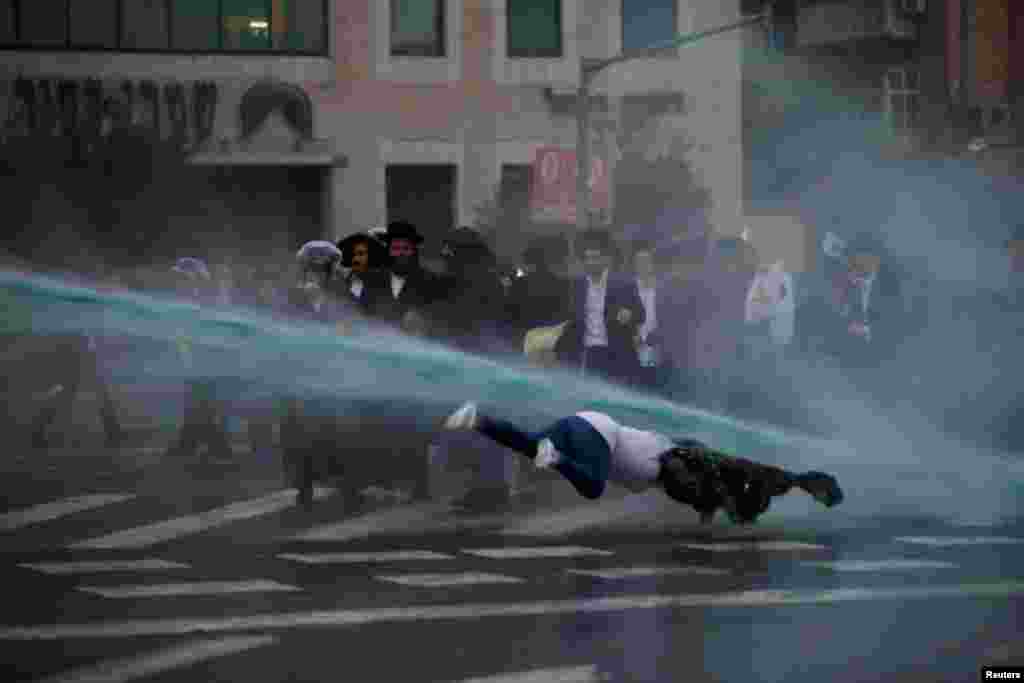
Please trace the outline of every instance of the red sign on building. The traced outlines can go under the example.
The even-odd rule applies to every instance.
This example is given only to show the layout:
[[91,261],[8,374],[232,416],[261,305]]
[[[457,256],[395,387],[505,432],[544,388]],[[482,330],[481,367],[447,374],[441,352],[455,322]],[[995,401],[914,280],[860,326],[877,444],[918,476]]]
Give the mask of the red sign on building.
[[[541,147],[537,152],[534,163],[530,202],[535,221],[575,223],[577,219],[576,202],[577,160],[575,150],[556,147]],[[610,185],[606,161],[593,155],[590,182],[592,210],[607,212],[610,208]]]

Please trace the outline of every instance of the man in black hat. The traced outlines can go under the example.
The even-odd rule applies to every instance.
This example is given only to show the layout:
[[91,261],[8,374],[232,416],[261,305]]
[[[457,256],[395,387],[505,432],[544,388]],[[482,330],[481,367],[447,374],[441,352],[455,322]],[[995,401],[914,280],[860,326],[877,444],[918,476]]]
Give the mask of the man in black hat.
[[422,331],[427,308],[437,299],[440,287],[437,278],[421,267],[419,250],[424,239],[412,224],[404,221],[394,221],[389,224],[383,239],[388,249],[388,260],[387,275],[369,289],[368,310],[373,317],[388,323],[400,325],[407,330]]
[[577,254],[582,260],[584,275],[572,282],[573,314],[571,322],[560,339],[556,351],[560,359],[591,374],[624,383],[630,382],[635,376],[639,366],[633,344],[637,331],[644,321],[645,316],[643,304],[633,283],[627,278],[612,272],[614,250],[610,234],[604,230],[591,229],[583,232],[577,242]]

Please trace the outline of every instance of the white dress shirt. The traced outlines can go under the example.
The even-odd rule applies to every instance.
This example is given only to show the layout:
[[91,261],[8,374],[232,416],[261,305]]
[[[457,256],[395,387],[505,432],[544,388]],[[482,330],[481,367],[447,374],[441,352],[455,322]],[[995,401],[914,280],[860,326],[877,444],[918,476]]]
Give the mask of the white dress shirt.
[[350,283],[350,293],[357,299],[361,296],[364,289],[364,284],[361,278],[357,276],[352,276]]
[[393,274],[391,276],[391,287],[394,299],[397,299],[400,295],[406,282],[406,278]]
[[648,286],[638,281],[638,292],[644,308],[645,314],[645,321],[639,331],[641,340],[646,342],[648,335],[657,328],[656,294],[657,290],[654,284]]
[[608,275],[608,270],[605,270],[601,277],[595,281],[588,276],[586,280],[586,294],[584,344],[585,348],[608,346],[608,340],[605,319],[605,310]]

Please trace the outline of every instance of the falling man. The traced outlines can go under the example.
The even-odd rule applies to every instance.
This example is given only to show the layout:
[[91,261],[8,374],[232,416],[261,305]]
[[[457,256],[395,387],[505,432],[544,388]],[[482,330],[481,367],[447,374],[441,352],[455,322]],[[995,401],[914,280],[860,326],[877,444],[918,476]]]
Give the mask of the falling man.
[[601,497],[609,481],[619,484],[636,493],[659,486],[670,498],[696,509],[703,523],[710,523],[719,509],[724,509],[732,521],[739,524],[751,524],[769,508],[772,497],[784,495],[794,487],[802,489],[828,508],[843,501],[843,494],[834,476],[814,471],[799,474],[722,453],[692,439],[673,439],[656,432],[635,429],[618,423],[608,415],[597,412],[581,412],[558,420],[539,433],[528,433],[511,423],[482,414],[475,403],[468,401],[446,419],[444,427],[451,430],[475,430],[496,442],[531,459],[539,469],[555,469],[571,483],[583,497],[594,500]]

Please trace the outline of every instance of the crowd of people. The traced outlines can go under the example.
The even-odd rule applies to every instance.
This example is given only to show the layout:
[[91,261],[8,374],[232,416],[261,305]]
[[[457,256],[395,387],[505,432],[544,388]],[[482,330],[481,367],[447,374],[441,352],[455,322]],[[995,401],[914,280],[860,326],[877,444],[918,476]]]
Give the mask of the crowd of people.
[[[336,241],[314,241],[301,246],[293,264],[211,264],[193,255],[142,276],[111,272],[93,273],[105,286],[170,291],[212,306],[240,305],[334,325],[362,318],[476,354],[502,356],[530,354],[579,373],[715,410],[802,427],[787,363],[828,361],[869,386],[905,341],[927,325],[919,300],[906,291],[879,238],[862,234],[835,250],[825,249],[824,268],[814,274],[793,274],[780,264],[763,264],[751,242],[739,237],[719,238],[682,248],[640,241],[620,246],[607,229],[590,229],[579,233],[572,245],[562,236],[537,237],[523,253],[520,266],[509,275],[478,231],[463,226],[450,231],[439,246],[445,270],[435,273],[420,262],[425,237],[409,222],[398,221]],[[249,436],[255,452],[274,452],[273,422],[280,424],[281,444],[304,503],[311,499],[313,480],[323,475],[314,453],[331,447],[331,408],[296,395],[249,419]],[[195,455],[204,443],[212,457],[232,458],[225,420],[230,403],[212,380],[188,382],[184,424],[170,452],[176,457]],[[32,427],[33,442],[45,447],[57,416],[68,410],[83,376],[99,377],[94,358],[95,338],[67,339],[59,353],[68,379],[45,396]],[[112,393],[100,377],[103,421],[109,446],[123,438]],[[497,473],[498,485],[482,483],[476,488],[508,497],[507,475]],[[548,332],[538,354],[528,340],[540,329]],[[1020,299],[1006,294],[999,306],[1020,309]],[[192,352],[185,339],[179,347],[185,363]],[[429,496],[423,483],[416,495]]]

